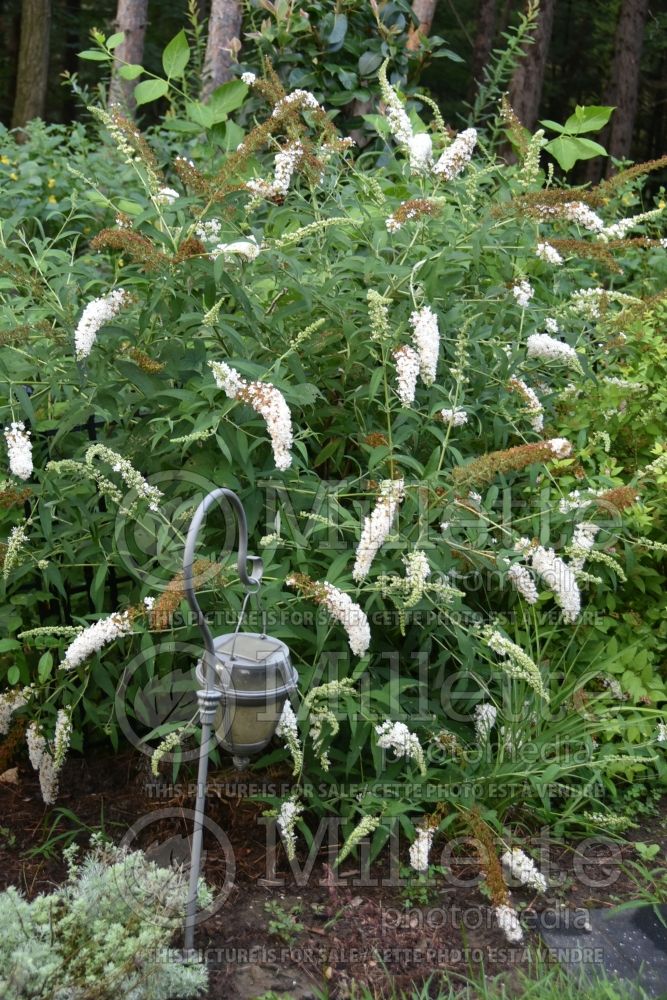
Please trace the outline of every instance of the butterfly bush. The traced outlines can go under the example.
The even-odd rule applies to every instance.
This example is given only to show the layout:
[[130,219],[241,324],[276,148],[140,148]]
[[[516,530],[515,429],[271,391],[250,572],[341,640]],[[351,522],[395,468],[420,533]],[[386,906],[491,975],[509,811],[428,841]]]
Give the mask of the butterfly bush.
[[[648,216],[625,219],[615,188],[570,190],[549,184],[535,136],[515,166],[496,159],[484,122],[451,131],[429,105],[407,107],[385,65],[380,72],[382,157],[361,155],[336,130],[325,104],[306,91],[285,92],[275,76],[246,81],[267,109],[224,124],[229,142],[191,142],[175,156],[155,156],[149,143],[117,115],[106,115],[121,163],[132,153],[140,214],[124,214],[128,190],[109,195],[117,221],[94,235],[95,256],[75,254],[68,286],[43,262],[49,285],[31,302],[0,292],[3,327],[31,331],[3,346],[7,396],[2,416],[7,446],[7,479],[2,483],[3,577],[11,612],[0,720],[10,737],[25,724],[29,751],[50,802],[67,745],[84,746],[94,730],[122,738],[114,699],[128,661],[153,651],[165,661],[163,641],[201,641],[183,605],[182,546],[188,522],[203,494],[222,485],[238,491],[249,513],[250,552],[262,543],[264,605],[275,616],[269,628],[290,646],[305,706],[310,690],[327,689],[302,711],[285,707],[272,753],[282,754],[296,786],[286,800],[271,802],[287,854],[297,855],[299,827],[331,812],[343,816],[348,851],[364,836],[386,841],[399,814],[413,832],[411,866],[421,872],[450,815],[463,828],[474,807],[493,817],[499,850],[503,827],[522,829],[549,818],[572,787],[589,802],[591,816],[606,812],[593,780],[628,727],[608,689],[577,664],[579,652],[597,641],[588,611],[622,605],[622,574],[640,550],[664,463],[650,470],[624,468],[604,445],[610,419],[601,408],[590,430],[567,419],[577,400],[600,390],[629,398],[640,381],[623,361],[637,316],[655,292],[645,255],[665,255]],[[207,612],[238,610],[239,588],[224,529],[210,516],[199,554],[197,584]],[[514,753],[525,782],[520,795],[506,796],[496,776]],[[618,239],[636,228],[649,234],[623,248],[624,275],[605,271]],[[496,916],[514,940],[521,932],[516,912],[500,893]],[[373,783],[387,776],[400,783],[401,801],[390,808]],[[622,501],[611,532],[608,498],[628,490],[635,510]],[[461,775],[481,790],[476,803],[461,799]],[[636,769],[653,767],[642,747],[628,754]],[[89,288],[82,313],[67,288]],[[540,782],[547,767],[554,800],[546,802]],[[571,706],[563,722],[551,715],[554,701]],[[437,809],[429,799],[426,784],[442,790]],[[112,287],[122,254],[123,289]],[[646,505],[633,535],[638,494]],[[359,794],[340,792],[364,777]],[[99,332],[113,319],[113,340]],[[520,756],[533,743],[541,753]]]

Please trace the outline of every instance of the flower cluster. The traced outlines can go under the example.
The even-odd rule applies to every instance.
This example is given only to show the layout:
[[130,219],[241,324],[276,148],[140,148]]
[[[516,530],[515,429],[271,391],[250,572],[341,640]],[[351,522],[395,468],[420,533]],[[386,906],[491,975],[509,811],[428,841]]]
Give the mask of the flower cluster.
[[527,568],[519,563],[515,563],[509,569],[507,575],[512,584],[520,595],[530,604],[535,604],[538,599],[538,592],[532,576]]
[[285,581],[287,586],[298,588],[306,595],[325,607],[331,616],[342,624],[346,631],[351,650],[356,656],[363,656],[369,648],[371,636],[367,617],[359,605],[352,601],[349,595],[340,590],[327,581],[322,582],[314,581],[302,574],[297,574],[290,577]]
[[408,141],[410,169],[412,174],[425,174],[429,173],[433,162],[433,152],[431,136],[427,133],[418,133],[411,136]]
[[578,371],[582,369],[577,353],[571,346],[556,339],[548,334],[531,334],[527,340],[527,357],[541,360],[561,362]]
[[367,298],[371,335],[372,339],[378,342],[382,342],[388,340],[390,336],[389,318],[389,314],[388,310],[389,300],[373,289],[367,290]]
[[68,671],[74,669],[93,655],[120,637],[130,634],[132,630],[132,622],[129,612],[117,612],[108,617],[99,620],[79,633],[67,649],[61,666]]
[[39,771],[40,788],[43,800],[47,805],[53,805],[57,798],[59,786],[59,773],[69,745],[69,739],[71,732],[71,724],[68,713],[61,709],[58,714],[54,739],[54,756],[49,752],[46,739],[39,730],[36,723],[32,722],[26,731],[26,740],[30,761],[34,769]]
[[581,606],[581,596],[574,572],[561,558],[557,556],[552,548],[537,546],[532,552],[532,567],[554,594],[556,602],[561,609],[564,622],[574,623],[580,614]]
[[518,305],[523,309],[528,308],[530,301],[534,295],[534,290],[530,284],[526,279],[522,279],[512,287],[512,292]]
[[241,400],[251,406],[266,421],[267,429],[271,438],[276,467],[280,470],[285,470],[290,467],[292,461],[291,450],[293,439],[291,413],[282,393],[270,383],[257,381],[248,383],[232,368],[223,362],[208,362],[213,373],[216,383],[226,394],[231,399]]
[[483,703],[477,705],[474,710],[474,724],[479,746],[486,743],[496,722],[497,716],[497,710],[495,706],[489,703]]
[[468,413],[463,409],[459,407],[453,409],[445,408],[440,411],[440,416],[444,422],[448,424],[452,427],[459,427],[465,425],[468,421]]
[[556,248],[547,242],[538,242],[536,249],[536,256],[543,261],[558,266],[563,264],[563,258]]
[[293,762],[293,775],[296,776],[300,773],[303,765],[303,751],[300,740],[296,717],[289,700],[286,700],[278,725],[276,729],[276,735],[284,741],[291,754]]
[[540,872],[535,863],[521,848],[514,848],[505,852],[501,859],[511,877],[517,880],[520,884],[531,888],[540,893],[546,892],[547,884],[545,876]]
[[285,847],[285,849],[288,860],[293,861],[296,855],[296,823],[303,810],[303,805],[295,795],[281,804],[277,819],[277,826]]
[[456,178],[464,169],[470,161],[477,142],[477,131],[473,128],[468,128],[459,134],[445,150],[433,167],[434,174],[448,181]]
[[386,74],[387,62],[380,67],[379,76],[380,91],[385,107],[385,114],[390,131],[395,140],[401,145],[408,146],[413,136],[413,129],[408,115],[396,91],[388,82]]
[[274,156],[274,179],[269,182],[263,179],[252,179],[246,183],[246,188],[254,194],[268,199],[284,197],[288,192],[293,174],[304,158],[304,148],[300,141],[296,141],[287,145]]
[[538,433],[543,432],[544,424],[543,408],[540,400],[535,391],[531,388],[521,379],[515,376],[511,376],[509,383],[509,388],[521,395],[526,403],[526,410],[530,418],[531,428]]
[[417,379],[420,368],[420,359],[418,353],[408,345],[404,345],[393,352],[396,365],[396,378],[397,384],[396,391],[403,406],[410,407],[415,399]]
[[365,517],[352,573],[353,579],[358,583],[367,576],[375,556],[386,540],[391,531],[400,503],[404,496],[404,480],[385,480],[380,485],[380,493],[375,507],[370,516]]
[[481,631],[486,645],[504,659],[502,667],[507,675],[516,679],[525,681],[532,689],[546,701],[550,700],[538,667],[522,648],[504,636],[492,626],[487,626]]
[[429,862],[429,857],[435,832],[433,828],[429,827],[418,827],[416,837],[409,849],[409,855],[410,865],[416,872],[424,872],[428,870]]
[[410,321],[413,328],[413,340],[419,357],[420,373],[422,379],[426,385],[431,385],[436,379],[440,341],[440,336],[437,316],[428,305],[411,313]]
[[9,730],[13,714],[28,703],[31,694],[33,689],[30,685],[22,689],[5,691],[7,692],[0,693],[0,736],[6,735]]
[[570,557],[570,566],[573,572],[577,573],[583,570],[584,564],[594,545],[596,537],[600,530],[600,526],[590,522],[579,522],[575,527],[572,541],[568,549]]
[[99,329],[114,318],[128,302],[130,298],[127,292],[122,289],[116,289],[106,295],[93,300],[86,305],[76,328],[74,336],[76,358],[81,359],[89,356],[96,339]]
[[10,472],[19,478],[25,480],[29,479],[33,470],[32,447],[30,439],[30,432],[26,431],[24,423],[19,421],[13,421],[10,426],[4,429],[4,434],[8,451],[9,464]]
[[426,764],[423,750],[416,734],[412,733],[403,722],[393,722],[387,720],[381,724],[375,727],[378,739],[377,744],[381,749],[392,749],[397,758],[405,757],[414,761],[422,774],[426,774]]
[[128,488],[135,491],[140,499],[147,501],[149,510],[155,512],[159,511],[159,503],[163,496],[162,492],[157,487],[151,486],[138,470],[126,459],[116,452],[99,443],[88,448],[85,457],[86,465],[92,467],[96,458],[108,463],[114,472],[120,474],[123,481]]
[[502,904],[493,908],[499,928],[505,935],[508,942],[513,943],[520,943],[523,939],[523,933],[516,910],[510,904]]
[[13,569],[22,562],[22,558],[23,550],[28,541],[28,535],[27,531],[28,521],[24,521],[12,527],[7,543],[2,564],[2,571],[3,579],[6,581]]

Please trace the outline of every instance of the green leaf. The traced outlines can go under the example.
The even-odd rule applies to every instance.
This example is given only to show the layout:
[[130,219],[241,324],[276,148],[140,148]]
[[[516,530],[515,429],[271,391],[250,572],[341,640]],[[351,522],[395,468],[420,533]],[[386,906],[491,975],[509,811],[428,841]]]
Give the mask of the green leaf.
[[551,120],[540,120],[539,124],[543,125],[544,127],[557,132],[561,134],[565,131],[564,126],[558,123]]
[[162,57],[162,62],[164,70],[168,78],[181,78],[190,59],[190,50],[184,30],[182,29],[167,45],[164,50]]
[[214,115],[214,122],[224,121],[227,115],[242,105],[248,93],[248,86],[239,80],[233,80],[220,86],[214,90],[209,99],[207,105]]
[[53,655],[50,651],[46,651],[40,658],[38,665],[38,678],[40,683],[44,684],[51,674],[53,664]]
[[334,24],[332,30],[329,35],[327,40],[330,46],[341,46],[347,32],[348,22],[347,15],[340,13],[336,13],[334,20]]
[[564,126],[564,130],[571,134],[578,134],[591,131],[597,131],[603,128],[608,122],[612,113],[616,109],[612,106],[577,106],[573,115],[568,118]]
[[14,685],[17,684],[20,678],[20,671],[17,665],[12,665],[9,669],[7,675],[7,680],[10,685]]
[[144,72],[143,66],[136,64],[129,64],[119,67],[118,74],[122,79],[129,80],[134,80]]
[[91,61],[110,61],[111,58],[108,53],[96,49],[90,50],[91,49],[82,51],[78,54],[79,58]]
[[367,52],[362,53],[358,61],[358,71],[360,76],[370,76],[374,74],[381,64],[383,60],[382,54],[378,52]]
[[579,159],[589,159],[599,155],[606,156],[607,152],[601,145],[591,140],[566,136],[562,136],[551,141],[544,147],[557,161],[563,170],[569,171]]
[[111,50],[115,49],[117,46],[123,42],[125,38],[125,34],[121,31],[113,34],[107,38],[106,43],[106,47]]
[[[186,112],[191,122],[198,126],[198,130],[205,130],[211,127],[214,123],[214,116],[208,107],[200,102],[188,102],[186,108]],[[182,130],[179,126],[178,131]],[[183,129],[184,132],[188,129]]]
[[153,80],[147,80],[138,84],[134,92],[134,96],[137,106],[145,104],[158,99],[166,95],[169,89],[167,81],[162,79],[157,79]]

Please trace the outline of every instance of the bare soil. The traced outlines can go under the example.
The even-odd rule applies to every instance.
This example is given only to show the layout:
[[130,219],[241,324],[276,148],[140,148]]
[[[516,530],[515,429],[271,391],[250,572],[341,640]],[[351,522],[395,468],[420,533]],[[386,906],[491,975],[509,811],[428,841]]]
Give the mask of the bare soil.
[[[261,782],[289,785],[289,776],[276,768],[261,776],[223,770],[211,775],[207,813],[214,826],[205,839],[205,879],[219,893],[217,910],[197,928],[196,947],[205,951],[210,971],[209,1000],[255,1000],[270,991],[281,997],[308,1000],[326,988],[335,1000],[349,998],[353,982],[366,984],[378,997],[389,996],[390,988],[407,989],[432,977],[434,997],[440,972],[463,977],[482,966],[487,977],[525,969],[540,940],[530,921],[539,911],[561,912],[564,907],[581,920],[586,909],[638,898],[641,876],[633,874],[632,863],[640,860],[632,844],[592,842],[564,845],[545,838],[536,846],[542,849],[541,865],[553,882],[547,895],[537,896],[517,888],[511,893],[528,929],[523,943],[510,946],[495,925],[471,850],[459,852],[429,887],[427,899],[417,898],[399,883],[400,870],[387,853],[365,870],[350,857],[336,873],[331,867],[327,838],[310,859],[302,855],[293,871],[263,815],[267,805],[249,797]],[[133,752],[88,760],[72,758],[65,767],[57,807],[45,809],[35,774],[26,763],[0,776],[0,887],[17,886],[29,897],[49,891],[65,877],[60,850],[72,838],[85,845],[91,830],[102,827],[113,840],[120,841],[133,829],[129,843],[146,850],[158,861],[187,860],[195,786],[159,784],[149,773],[145,760]],[[657,857],[646,865],[661,879],[667,846],[667,809],[661,815],[642,820],[629,839],[661,845]],[[407,844],[399,861],[407,863]]]

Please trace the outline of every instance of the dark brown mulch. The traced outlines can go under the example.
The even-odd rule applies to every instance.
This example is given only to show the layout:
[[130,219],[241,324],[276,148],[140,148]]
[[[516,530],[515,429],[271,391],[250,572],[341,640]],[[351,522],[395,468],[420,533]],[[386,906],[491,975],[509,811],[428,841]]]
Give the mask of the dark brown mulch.
[[[328,987],[332,998],[347,998],[353,981],[366,983],[380,997],[388,994],[388,984],[405,989],[434,975],[434,992],[439,971],[464,976],[482,963],[488,976],[526,966],[530,947],[538,943],[536,932],[528,930],[523,944],[510,946],[496,927],[487,900],[476,881],[477,865],[460,856],[432,887],[427,905],[408,899],[385,858],[372,865],[369,877],[360,878],[358,866],[350,858],[335,875],[328,863],[327,837],[307,878],[291,871],[281,848],[267,854],[267,823],[261,819],[266,806],[248,797],[260,781],[289,785],[289,776],[274,768],[262,776],[222,771],[212,774],[208,816],[229,839],[237,868],[231,885],[229,859],[213,836],[206,836],[205,876],[218,891],[227,884],[229,892],[221,908],[198,928],[196,946],[205,951],[210,971],[210,1000],[251,1000],[270,990],[301,1000],[316,996],[316,988]],[[76,839],[85,845],[91,829],[102,829],[118,842],[139,819],[145,824],[132,843],[157,857],[187,859],[194,787],[157,783],[148,770],[146,759],[133,752],[109,757],[69,759],[61,779],[61,792],[55,808],[44,808],[35,774],[28,765],[19,765],[15,783],[0,780],[0,886],[16,885],[29,896],[52,889],[65,875],[60,852],[68,832],[77,831]],[[519,889],[512,894],[528,916],[538,908],[581,910],[637,897],[637,884],[628,873],[627,863],[639,860],[632,846],[595,843],[565,846],[545,841],[543,863],[558,884],[546,896],[535,898]],[[666,855],[665,815],[644,820],[630,838],[662,845],[653,867]],[[289,925],[290,913],[299,926],[280,935],[269,931],[270,920]],[[266,904],[279,904],[278,914],[267,912]]]

